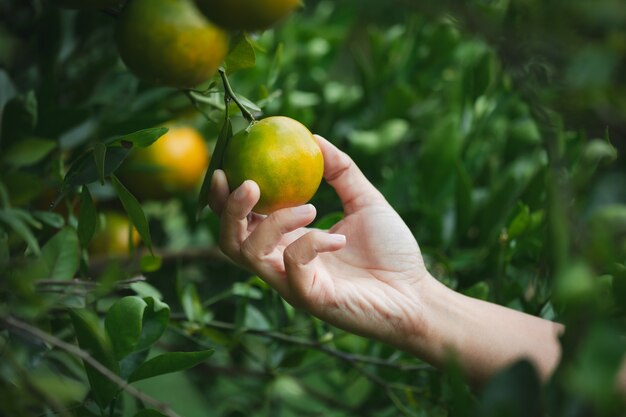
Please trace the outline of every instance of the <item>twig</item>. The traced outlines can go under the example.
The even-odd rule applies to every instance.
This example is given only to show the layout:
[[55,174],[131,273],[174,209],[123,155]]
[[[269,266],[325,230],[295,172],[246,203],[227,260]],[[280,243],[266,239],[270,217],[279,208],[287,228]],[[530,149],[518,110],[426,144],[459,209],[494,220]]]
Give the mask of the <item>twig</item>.
[[188,98],[196,110],[208,121],[212,123],[213,121],[210,117],[201,107],[197,99],[193,97],[192,93],[191,95],[192,90],[182,90],[183,92]]
[[[92,287],[96,287],[100,285],[100,283],[93,281],[88,281],[76,278],[69,280],[43,279],[35,281],[36,286],[45,287],[51,286],[53,287],[60,286],[73,286]],[[137,276],[129,279],[117,281],[114,286],[126,286],[134,283],[147,281],[144,276]]]
[[[154,254],[162,259],[163,263],[183,261],[183,262],[197,260],[232,263],[232,261],[228,258],[215,246],[210,248],[191,248],[180,250],[154,249]],[[110,265],[111,261],[111,257],[105,256],[99,256],[90,258],[90,264],[89,273],[96,276]],[[134,269],[138,266],[141,256],[148,254],[148,251],[136,251],[135,255],[131,256],[126,256],[115,258],[120,262],[120,266],[125,270]]]
[[[256,329],[242,329],[238,330],[242,333],[269,338],[317,350],[329,355],[347,362],[358,372],[375,384],[385,389],[387,394],[397,408],[401,408],[396,403],[397,398],[392,390],[409,391],[423,394],[423,390],[418,387],[406,384],[398,383],[391,383],[377,375],[367,370],[363,365],[383,366],[404,371],[426,370],[431,371],[437,369],[427,364],[421,365],[404,365],[373,357],[355,354],[351,354],[333,349],[313,341],[294,337],[280,333]],[[225,330],[238,331],[234,324],[216,321],[211,321],[205,326]],[[173,326],[177,333],[187,338],[193,342],[201,346],[206,344],[199,340],[179,329]],[[172,315],[173,319],[179,318],[178,315]],[[399,410],[405,414],[407,410]]]
[[219,68],[219,73],[222,79],[223,84],[225,91],[225,100],[227,103],[230,99],[237,105],[241,112],[243,116],[249,123],[254,123],[255,119],[251,112],[243,105],[237,97],[232,88],[226,74],[225,70],[223,68]]
[[412,365],[398,363],[374,357],[356,354],[352,354],[331,348],[319,342],[291,336],[281,333],[257,329],[252,329],[246,328],[238,329],[234,324],[216,321],[212,321],[206,324],[206,326],[224,330],[237,331],[244,333],[272,339],[313,349],[320,351],[326,354],[348,362],[357,363],[363,363],[392,368],[402,371],[434,371],[437,369],[428,364]]
[[180,417],[170,406],[142,392],[131,385],[99,362],[88,353],[75,345],[66,342],[58,338],[51,334],[45,332],[36,327],[11,317],[0,318],[0,323],[9,330],[13,329],[25,332],[39,339],[71,354],[84,361],[105,377],[117,385],[121,389],[138,400],[143,402],[153,407],[163,414],[168,417]]

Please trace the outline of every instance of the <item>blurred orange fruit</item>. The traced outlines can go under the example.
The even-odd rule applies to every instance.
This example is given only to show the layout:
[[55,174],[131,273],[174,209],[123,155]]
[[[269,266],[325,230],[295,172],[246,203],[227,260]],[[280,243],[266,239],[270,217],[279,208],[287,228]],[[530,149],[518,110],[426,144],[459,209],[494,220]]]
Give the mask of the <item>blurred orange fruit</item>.
[[217,70],[228,52],[228,37],[225,32],[212,24],[196,9],[191,0],[129,0],[117,20],[115,37],[118,49],[122,59],[129,69],[141,78],[152,83],[181,88],[191,88],[209,79]]
[[218,25],[230,30],[240,30],[255,31],[268,29],[287,16],[300,4],[300,0],[196,0],[196,4],[207,17]]
[[129,236],[131,226],[127,217],[121,213],[113,212],[104,212],[99,217],[99,222],[96,233],[92,239],[89,246],[89,253],[96,255],[123,256],[129,253],[130,241],[131,237],[134,247],[140,242],[140,237],[137,231],[133,227],[132,232],[132,236]]
[[210,155],[203,137],[195,128],[187,126],[172,126],[168,132],[148,147],[135,149],[120,169],[120,177],[122,181],[133,194],[140,199],[165,199],[177,194],[195,190],[203,178],[209,163]]

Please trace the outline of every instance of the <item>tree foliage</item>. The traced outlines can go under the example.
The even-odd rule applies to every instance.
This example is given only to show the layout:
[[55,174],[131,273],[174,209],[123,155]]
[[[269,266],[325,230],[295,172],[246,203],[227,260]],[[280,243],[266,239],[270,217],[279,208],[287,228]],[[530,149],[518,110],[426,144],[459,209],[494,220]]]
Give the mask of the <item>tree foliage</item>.
[[[0,414],[14,416],[350,416],[513,416],[617,416],[625,412],[623,398],[615,390],[615,376],[626,351],[626,164],[626,10],[619,0],[418,2],[399,0],[393,2],[306,0],[306,7],[270,31],[234,34],[222,73],[194,89],[159,87],[139,80],[123,66],[114,44],[115,10],[63,10],[53,0],[0,1]],[[209,181],[192,194],[183,194],[164,201],[139,201],[115,175],[135,147],[149,147],[168,130],[162,124],[173,121],[194,126],[216,147],[206,178],[219,166],[225,138],[246,127],[251,117],[288,115],[331,140],[350,155],[403,218],[418,240],[432,274],[458,292],[566,324],[561,361],[552,379],[542,386],[531,364],[524,361],[509,366],[482,387],[471,387],[453,362],[442,371],[383,344],[343,332],[285,304],[262,280],[227,262],[216,247],[219,219],[205,207]],[[143,241],[124,257],[92,255],[88,246],[109,209],[125,213]],[[342,217],[340,204],[331,188],[323,185],[313,200],[320,214],[317,227],[328,228]]]

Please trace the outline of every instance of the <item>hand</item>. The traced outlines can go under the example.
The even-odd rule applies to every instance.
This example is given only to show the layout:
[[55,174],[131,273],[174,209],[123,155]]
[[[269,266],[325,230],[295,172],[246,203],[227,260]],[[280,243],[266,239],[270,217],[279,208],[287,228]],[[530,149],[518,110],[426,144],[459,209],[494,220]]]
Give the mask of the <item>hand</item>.
[[316,217],[315,208],[310,204],[298,207],[279,210],[268,216],[262,216],[251,212],[260,197],[259,187],[252,181],[246,181],[230,195],[224,171],[217,170],[212,178],[210,207],[221,217],[220,245],[224,253],[236,262],[252,270],[279,292],[290,304],[304,309],[323,320],[346,330],[404,347],[408,335],[419,336],[422,310],[419,287],[425,282],[433,279],[426,270],[417,243],[406,225],[378,191],[366,178],[351,159],[325,139],[316,136],[323,153],[325,166],[324,178],[336,191],[343,205],[345,217],[328,231],[304,228]]

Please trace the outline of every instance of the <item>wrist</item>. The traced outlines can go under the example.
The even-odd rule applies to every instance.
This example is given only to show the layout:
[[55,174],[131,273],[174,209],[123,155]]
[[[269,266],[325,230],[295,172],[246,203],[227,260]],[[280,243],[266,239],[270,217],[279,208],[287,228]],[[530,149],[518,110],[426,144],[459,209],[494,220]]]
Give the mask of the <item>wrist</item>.
[[416,288],[420,314],[413,315],[407,326],[407,332],[406,345],[401,347],[412,354],[437,366],[443,365],[452,348],[462,343],[457,325],[463,321],[463,297],[440,282],[429,274],[420,281]]

